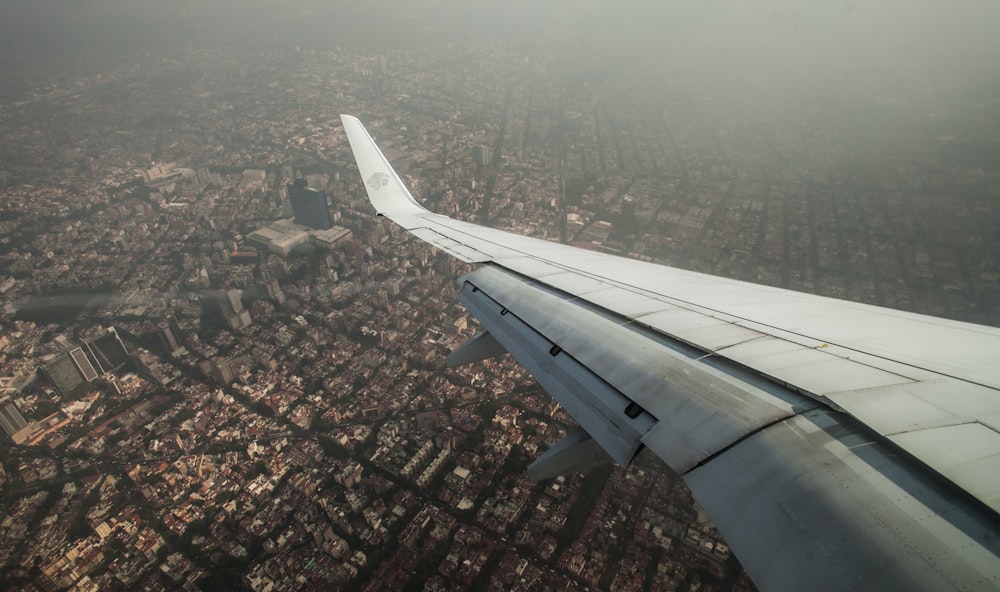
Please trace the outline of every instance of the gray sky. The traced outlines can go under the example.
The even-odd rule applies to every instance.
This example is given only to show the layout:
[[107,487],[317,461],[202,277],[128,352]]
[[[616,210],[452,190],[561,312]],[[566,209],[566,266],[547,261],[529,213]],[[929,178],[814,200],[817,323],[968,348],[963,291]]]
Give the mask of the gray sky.
[[[515,0],[504,2],[481,0],[376,0],[372,2],[319,0],[0,0],[0,69],[23,69],[27,65],[90,74],[103,68],[109,55],[128,61],[138,52],[163,53],[194,43],[208,45],[334,47],[420,47],[501,37],[562,58],[568,69],[585,70],[596,79],[635,78],[668,83],[680,75],[688,84],[699,83],[737,105],[780,110],[782,102],[833,90],[848,94],[855,88],[891,96],[949,92],[951,83],[988,97],[1000,94],[1000,0],[840,0],[804,2],[800,0]],[[901,78],[922,84],[921,89],[899,84]]]
[[457,33],[513,35],[519,33],[571,49],[575,43],[596,47],[681,52],[714,50],[761,58],[789,50],[821,59],[846,52],[873,51],[901,57],[937,55],[945,59],[996,56],[1000,46],[995,33],[1000,22],[1000,4],[995,0],[846,0],[803,2],[799,0],[624,0],[514,0],[502,3],[479,0],[385,0],[370,2],[323,0],[49,0],[2,0],[2,31],[23,46],[99,42],[113,48],[115,42],[135,42],[128,29],[148,33],[155,29],[169,39],[172,26],[180,40],[191,30],[202,30],[205,35],[225,24],[223,32],[255,32],[262,26],[278,27],[305,14],[312,20],[328,19],[331,30],[338,30],[338,20],[357,18],[351,15],[363,11],[382,19],[415,15]]

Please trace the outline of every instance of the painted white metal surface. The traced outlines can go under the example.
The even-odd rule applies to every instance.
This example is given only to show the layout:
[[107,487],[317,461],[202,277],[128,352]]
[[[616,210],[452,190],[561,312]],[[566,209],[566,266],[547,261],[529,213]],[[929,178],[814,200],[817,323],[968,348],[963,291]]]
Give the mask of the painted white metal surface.
[[692,491],[717,525],[761,590],[996,590],[1000,582],[1000,542],[995,535],[994,518],[983,514],[983,508],[965,508],[936,480],[914,473],[895,453],[860,430],[843,424],[829,412],[813,411],[779,423],[756,434],[684,476]]
[[[657,420],[642,440],[670,465],[691,468],[686,478],[727,537],[739,542],[743,563],[758,570],[754,578],[777,589],[792,590],[828,585],[833,589],[996,589],[1000,572],[996,523],[1000,506],[1000,330],[758,285],[576,249],[463,222],[427,212],[414,200],[359,122],[345,115],[343,122],[375,210],[465,261],[488,262],[476,278],[488,278],[493,265],[559,290],[546,293],[563,301],[556,311],[532,295],[523,320],[503,343],[560,401],[580,401],[573,388],[592,393],[582,412],[595,430],[618,427],[598,410],[616,389],[642,404]],[[756,381],[751,377],[689,376],[691,369],[656,357],[660,337],[630,335],[629,323],[705,351],[705,364],[714,368],[716,358],[731,360],[851,415],[885,439],[873,440],[847,417],[828,412],[784,419],[720,450],[717,433],[742,422],[759,430],[759,400],[737,392]],[[887,441],[895,443],[993,510],[987,510],[943,489],[918,466],[898,457]],[[549,360],[540,351],[549,339],[573,355]],[[617,329],[592,333],[573,329],[574,324],[592,329],[607,321]],[[708,454],[717,454],[695,469],[690,465]],[[598,312],[573,303],[580,300],[600,308]],[[510,288],[511,303],[526,298]],[[602,383],[614,388],[601,396]]]
[[998,477],[995,471],[997,459],[1000,455],[1000,433],[979,423],[967,423],[895,434],[890,439],[933,466],[941,466],[945,476],[954,481],[963,483],[990,507],[1000,507],[1000,490],[997,486]]
[[659,300],[651,298],[647,295],[627,290],[617,286],[611,286],[595,291],[586,293],[587,301],[609,310],[613,306],[615,311],[627,318],[634,318],[638,316],[676,308],[675,305]]
[[832,394],[828,397],[837,404],[848,409],[866,406],[872,409],[869,424],[881,434],[890,435],[959,424],[980,423],[994,428],[1000,421],[992,405],[997,395],[993,389],[956,381],[939,380],[886,386],[878,389],[848,391]]
[[[642,444],[641,438],[656,421],[649,413],[640,413],[635,417],[628,417],[625,413],[629,400],[577,360],[553,346],[551,339],[502,304],[505,298],[516,300],[522,313],[529,311],[529,304],[537,291],[518,278],[495,275],[491,278],[504,284],[479,287],[476,283],[466,282],[458,298],[480,321],[489,333],[521,363],[534,377],[577,421],[596,442],[620,465],[627,467]],[[503,274],[491,268],[484,268],[466,277],[475,277],[475,273]],[[488,278],[481,276],[485,285]]]
[[[492,229],[430,213],[416,203],[357,119],[344,117],[344,124],[375,210],[418,234],[448,237],[442,247],[466,261],[488,261],[543,282],[671,336],[739,362],[815,396],[839,393],[832,403],[877,430],[886,411],[879,388],[919,380],[934,382],[948,397],[936,397],[919,422],[910,424],[912,430],[964,423],[968,414],[952,412],[953,405],[966,406],[970,383],[991,389],[991,398],[973,398],[991,428],[1000,429],[990,418],[1000,418],[1000,329],[969,324],[768,287],[588,251]],[[944,455],[922,458],[919,449],[907,450],[978,497],[982,487],[946,467],[961,458]],[[929,400],[911,398],[912,390],[897,390],[886,396],[895,405],[921,405]],[[981,460],[997,478],[991,485],[1000,490],[1000,457],[983,456]],[[780,355],[764,355],[761,349],[772,345],[751,332],[782,340]],[[850,392],[864,392],[866,396],[846,397]],[[733,324],[732,330],[722,328],[719,321]]]
[[[886,410],[876,389],[913,380],[909,375],[917,375],[940,386],[951,397],[934,400],[939,413],[912,429],[940,426],[956,415],[949,410],[970,382],[987,386],[994,394],[977,411],[986,417],[1000,417],[999,379],[993,360],[1000,357],[1000,330],[798,293],[628,260],[598,253],[587,253],[588,265],[577,269],[565,264],[569,259],[579,263],[579,254],[562,255],[573,248],[483,228],[483,239],[497,244],[502,255],[491,262],[528,276],[527,255],[535,243],[549,256],[540,263],[565,269],[573,275],[551,274],[537,278],[546,283],[569,285],[580,291],[569,293],[709,351],[723,355],[813,395],[862,391],[870,396],[852,398],[848,407],[831,398],[835,407],[842,408],[876,430]],[[672,306],[716,320],[724,320],[785,341],[787,350],[783,355],[740,359],[738,347],[754,347],[755,339],[731,345],[703,339],[694,320],[676,329],[669,322],[649,323],[655,308],[670,313],[660,306]],[[948,469],[948,457],[921,458],[919,450],[906,450],[986,503],[981,480],[971,481]],[[608,285],[646,299],[646,304],[632,299],[626,309],[611,301]],[[1000,457],[982,457],[996,479],[989,486],[1000,490]],[[448,235],[449,226],[435,216],[434,230]],[[470,225],[462,223],[450,231],[462,237]],[[523,255],[507,258],[512,249]]]
[[[740,359],[736,347],[719,352],[813,394],[865,390],[893,383],[883,372],[898,374],[900,365],[936,375],[933,379],[947,391],[955,391],[949,381],[958,380],[1000,390],[1000,330],[991,328],[783,290],[591,252],[474,225],[427,212],[411,196],[356,118],[344,117],[344,123],[375,210],[415,230],[422,226],[477,251],[474,255],[450,245],[452,251],[480,261],[488,257],[498,264],[562,289],[710,351],[721,350],[713,339],[699,340],[697,320],[675,326],[666,321],[657,324],[655,314],[661,302],[780,337],[790,335],[816,344],[790,348],[783,358]],[[854,398],[848,411],[871,426],[883,410],[874,391],[870,398]],[[631,299],[627,308],[619,309],[608,286],[648,297],[646,307]],[[853,351],[867,360],[863,367],[851,368],[849,363],[823,364],[815,353],[849,360]],[[979,413],[991,417],[1000,416],[1000,397],[993,397]],[[938,426],[950,413],[948,400],[934,402],[943,411],[926,426]],[[570,273],[549,273],[554,266]],[[1000,460],[994,472],[1000,474]]]
[[[572,377],[582,385],[588,384],[579,377],[583,368],[617,392],[625,394],[658,422],[637,432],[643,442],[677,472],[682,473],[744,437],[778,420],[817,406],[812,399],[792,394],[767,392],[756,386],[735,378],[636,330],[624,319],[597,313],[591,307],[575,304],[563,294],[495,267],[485,266],[458,280],[464,286],[459,298],[502,343],[512,318],[528,326],[548,343],[558,345],[561,353],[551,359],[547,352],[541,361],[523,358],[527,351],[508,348],[527,369],[541,368],[544,373],[551,374],[551,367],[571,357],[580,367]],[[572,397],[584,395],[579,389],[571,389],[563,395],[554,395],[599,442],[603,439],[575,413],[579,407]],[[604,414],[605,422],[618,425],[632,422],[623,415],[625,404],[610,404]],[[476,294],[509,312],[501,320],[473,300]],[[547,390],[546,377],[532,373]],[[604,390],[591,387],[588,391],[600,394]]]
[[397,216],[427,212],[416,201],[399,178],[367,131],[357,118],[343,114],[341,118],[368,195],[377,211],[393,219]]
[[485,262],[490,260],[491,256],[476,250],[467,245],[454,240],[440,233],[428,228],[415,228],[410,230],[412,234],[455,257],[463,261],[473,263]]
[[[529,276],[535,269],[524,264],[530,259],[562,268],[573,273],[710,315],[737,320],[866,353],[963,380],[1000,388],[1000,371],[994,362],[1000,354],[1000,329],[959,322],[769,287],[592,252],[582,252],[574,248],[432,215],[426,218],[427,225],[448,236],[461,236],[474,233],[481,242],[476,247],[486,254],[489,243],[493,245],[492,262]],[[924,346],[934,342],[934,349]]]
[[910,378],[826,352],[823,344],[811,347],[768,336],[760,339],[751,340],[718,350],[721,355],[775,377],[815,395],[825,395],[829,393],[873,388],[902,383],[913,382]]

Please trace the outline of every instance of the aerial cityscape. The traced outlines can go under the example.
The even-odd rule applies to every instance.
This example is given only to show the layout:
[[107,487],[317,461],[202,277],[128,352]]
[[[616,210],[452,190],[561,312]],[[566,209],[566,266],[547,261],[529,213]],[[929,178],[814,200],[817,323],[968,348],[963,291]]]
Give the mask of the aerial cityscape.
[[[608,40],[564,48],[556,37],[527,44],[501,26],[491,34],[440,34],[431,17],[403,17],[390,28],[421,31],[420,37],[391,44],[357,42],[358,32],[324,35],[308,12],[282,25],[282,34],[254,45],[241,30],[207,43],[199,32],[169,48],[114,52],[91,48],[85,69],[4,60],[10,84],[0,91],[0,508],[0,587],[7,590],[754,590],[753,584],[678,476],[647,452],[627,471],[613,465],[533,483],[524,468],[572,428],[574,420],[509,356],[447,370],[443,358],[478,331],[476,321],[456,300],[455,278],[472,269],[374,216],[341,126],[341,112],[360,117],[417,199],[434,212],[579,247],[794,290],[1000,327],[1000,97],[996,80],[915,59],[904,66],[879,54],[859,62],[849,52],[816,74],[805,56],[790,56],[763,82],[714,76],[716,55],[672,56],[625,68],[626,52],[592,57]],[[350,13],[351,23],[383,22],[378,14]]]

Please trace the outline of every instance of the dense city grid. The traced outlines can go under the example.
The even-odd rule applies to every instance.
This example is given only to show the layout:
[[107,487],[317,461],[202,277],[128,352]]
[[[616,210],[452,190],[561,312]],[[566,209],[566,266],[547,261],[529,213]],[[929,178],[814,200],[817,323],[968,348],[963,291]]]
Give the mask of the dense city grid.
[[[713,104],[720,95],[743,91],[739,81],[707,81],[693,68],[659,80],[621,72],[599,76],[544,51],[494,41],[433,48],[392,50],[201,47],[163,57],[146,55],[85,77],[53,77],[0,104],[0,271],[3,404],[14,424],[30,423],[20,445],[0,447],[0,584],[10,590],[220,589],[493,590],[582,589],[753,589],[726,546],[675,475],[646,454],[628,471],[610,467],[539,483],[528,482],[523,467],[563,435],[573,422],[511,359],[501,359],[445,371],[443,357],[478,329],[455,300],[454,278],[470,269],[373,217],[339,123],[340,112],[360,116],[415,195],[434,211],[538,237],[739,279],[980,323],[999,324],[998,163],[979,159],[949,131],[972,124],[927,118],[946,111],[939,88],[975,113],[980,91],[938,80],[934,92],[893,96],[924,73],[871,65],[871,88],[849,92],[803,85],[795,102],[720,112]],[[335,245],[306,241],[282,257],[246,239],[254,231],[290,214],[284,187],[299,175],[328,196],[334,224],[351,232]],[[64,350],[96,339],[112,326],[128,356],[75,380]],[[234,291],[235,314],[250,313],[247,326],[213,322],[204,312]]]

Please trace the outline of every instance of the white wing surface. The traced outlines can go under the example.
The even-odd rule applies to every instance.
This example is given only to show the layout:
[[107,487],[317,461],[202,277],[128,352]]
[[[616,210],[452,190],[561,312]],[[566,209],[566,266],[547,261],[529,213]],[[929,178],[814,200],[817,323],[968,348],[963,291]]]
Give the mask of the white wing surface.
[[610,458],[626,467],[640,448],[646,446],[683,477],[757,584],[763,590],[996,590],[1000,582],[1000,330],[991,328],[762,286],[583,250],[459,221],[427,211],[411,196],[361,123],[346,114],[342,120],[371,202],[379,214],[461,260],[483,264],[460,280],[459,300],[479,319],[486,331],[449,356],[451,366],[510,352],[581,426],[529,467],[529,476],[540,479]]

